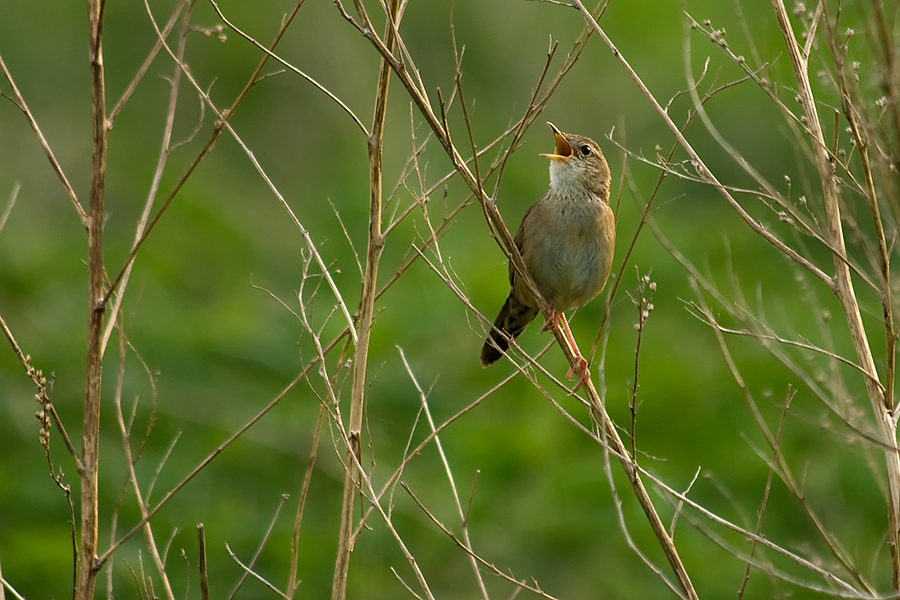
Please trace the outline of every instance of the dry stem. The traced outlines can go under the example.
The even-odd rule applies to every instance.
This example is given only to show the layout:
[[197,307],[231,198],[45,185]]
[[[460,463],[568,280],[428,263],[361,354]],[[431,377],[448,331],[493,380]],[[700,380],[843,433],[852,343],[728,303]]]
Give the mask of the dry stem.
[[88,304],[89,310],[86,389],[85,393],[81,482],[80,540],[75,595],[76,600],[92,600],[96,583],[98,536],[98,493],[102,345],[104,307],[104,275],[103,252],[104,200],[107,148],[107,129],[104,73],[102,48],[103,0],[92,0],[89,4],[89,48],[93,113],[93,154],[89,211],[87,220],[88,238],[88,263],[89,277]]
[[[351,538],[354,500],[360,474],[354,469],[354,464],[361,464],[361,436],[365,402],[367,363],[380,257],[384,246],[382,231],[382,153],[384,124],[390,79],[390,65],[382,58],[376,94],[372,130],[367,141],[368,145],[370,188],[367,256],[359,311],[356,323],[358,333],[354,354],[348,436],[348,443],[337,554],[332,591],[332,600],[343,600],[346,596],[347,577],[352,546]],[[396,39],[394,34],[400,17],[399,0],[393,0],[387,17],[386,34],[387,51],[393,52]]]

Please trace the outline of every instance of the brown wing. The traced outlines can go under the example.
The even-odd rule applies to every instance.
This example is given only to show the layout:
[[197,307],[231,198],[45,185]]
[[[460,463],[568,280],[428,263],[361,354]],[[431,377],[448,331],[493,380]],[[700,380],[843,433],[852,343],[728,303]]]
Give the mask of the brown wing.
[[[524,256],[524,249],[523,245],[525,224],[535,207],[537,203],[535,203],[528,209],[523,217],[518,230],[514,238],[514,243],[520,253]],[[511,259],[508,266],[509,270],[509,281],[511,286],[515,289],[515,280],[517,273],[515,266]]]

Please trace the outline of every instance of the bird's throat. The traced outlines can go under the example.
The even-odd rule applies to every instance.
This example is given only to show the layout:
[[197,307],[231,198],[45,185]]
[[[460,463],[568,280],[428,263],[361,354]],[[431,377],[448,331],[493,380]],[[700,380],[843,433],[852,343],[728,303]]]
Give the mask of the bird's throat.
[[585,191],[585,187],[579,176],[579,171],[575,166],[564,160],[552,159],[550,165],[550,187],[552,192],[556,195],[562,197],[579,197],[583,195]]

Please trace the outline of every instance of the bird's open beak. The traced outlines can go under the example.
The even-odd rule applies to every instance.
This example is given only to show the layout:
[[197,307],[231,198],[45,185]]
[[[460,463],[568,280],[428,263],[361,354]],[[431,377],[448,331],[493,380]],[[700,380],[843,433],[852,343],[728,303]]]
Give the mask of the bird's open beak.
[[572,155],[573,151],[572,147],[566,139],[565,135],[553,124],[551,122],[547,122],[548,126],[553,130],[555,141],[555,150],[554,154],[541,154],[541,156],[554,160],[561,161],[565,161]]

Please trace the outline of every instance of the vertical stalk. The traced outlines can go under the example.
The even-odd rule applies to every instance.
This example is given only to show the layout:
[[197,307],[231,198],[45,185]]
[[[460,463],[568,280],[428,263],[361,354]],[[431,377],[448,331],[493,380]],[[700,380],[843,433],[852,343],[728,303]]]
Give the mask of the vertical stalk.
[[880,383],[851,279],[842,229],[839,193],[834,174],[834,163],[827,150],[808,76],[808,56],[802,52],[793,32],[783,0],[772,0],[773,5],[797,81],[799,95],[804,111],[823,192],[823,200],[830,242],[834,252],[835,272],[832,283],[833,289],[843,308],[860,367],[865,375],[864,380],[881,436],[885,455],[888,484],[888,543],[890,551],[893,587],[895,592],[900,591],[900,509],[900,455],[897,448],[892,398],[886,396],[884,386]]
[[[353,512],[358,480],[360,476],[357,465],[361,465],[361,432],[364,414],[368,348],[374,312],[374,303],[377,291],[377,274],[384,243],[382,231],[382,163],[383,133],[391,70],[391,64],[383,56],[381,63],[376,95],[372,129],[368,139],[368,148],[370,187],[370,207],[368,241],[364,279],[357,322],[358,337],[354,353],[347,451],[345,462],[345,475],[337,555],[333,583],[332,600],[344,600],[352,546]],[[392,0],[386,19],[386,43],[391,52],[395,45],[394,27],[390,23],[398,18],[399,0]]]
[[93,151],[90,200],[87,221],[89,285],[89,312],[86,385],[84,410],[81,491],[80,540],[75,595],[76,600],[93,600],[97,570],[96,563],[98,534],[98,493],[99,434],[101,379],[101,348],[104,309],[103,296],[104,269],[103,260],[103,211],[107,148],[107,129],[104,72],[102,50],[102,29],[104,0],[89,0],[89,47],[93,117]]

